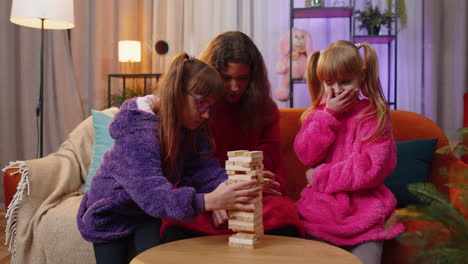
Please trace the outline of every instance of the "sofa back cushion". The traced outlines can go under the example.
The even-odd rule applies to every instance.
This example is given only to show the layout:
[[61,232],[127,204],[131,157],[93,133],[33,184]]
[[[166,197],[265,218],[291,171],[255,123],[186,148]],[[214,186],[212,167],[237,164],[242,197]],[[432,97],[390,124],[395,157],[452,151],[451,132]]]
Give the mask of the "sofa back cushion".
[[94,133],[94,140],[92,156],[90,168],[86,177],[85,186],[82,191],[84,193],[89,189],[92,179],[94,175],[99,167],[105,153],[110,149],[114,142],[114,139],[110,135],[108,130],[108,126],[114,115],[117,111],[117,108],[112,108],[104,112],[92,110],[92,118]]

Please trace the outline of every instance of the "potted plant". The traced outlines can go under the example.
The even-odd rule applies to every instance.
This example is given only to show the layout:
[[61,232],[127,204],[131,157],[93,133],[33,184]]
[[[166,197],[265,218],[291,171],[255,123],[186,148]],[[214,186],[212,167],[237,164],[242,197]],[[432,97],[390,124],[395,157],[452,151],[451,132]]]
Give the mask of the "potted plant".
[[[441,264],[452,264],[465,263],[468,258],[468,222],[467,218],[468,210],[468,171],[462,169],[446,170],[441,171],[441,177],[449,177],[451,183],[447,184],[452,190],[456,198],[451,201],[443,194],[432,183],[422,183],[410,184],[408,187],[409,191],[418,197],[425,204],[419,205],[411,205],[407,207],[398,214],[398,218],[403,221],[417,220],[426,222],[424,230],[412,231],[407,231],[400,235],[398,239],[402,243],[416,247],[418,250],[411,256],[410,263]],[[452,151],[457,152],[466,153],[466,146],[462,144],[455,144],[453,149],[451,144],[435,151],[440,154],[447,154]],[[468,128],[464,128],[460,131],[466,136],[468,133]]]
[[406,13],[406,9],[404,0],[398,0],[397,15],[391,11],[393,8],[393,0],[387,0],[387,9],[383,13],[378,5],[373,6],[371,1],[367,1],[366,5],[364,10],[358,10],[355,12],[356,20],[360,22],[359,29],[363,29],[366,28],[368,32],[368,35],[378,35],[382,25],[386,26],[390,30],[392,30],[392,24],[398,16],[402,25],[402,28],[406,27],[407,20]]

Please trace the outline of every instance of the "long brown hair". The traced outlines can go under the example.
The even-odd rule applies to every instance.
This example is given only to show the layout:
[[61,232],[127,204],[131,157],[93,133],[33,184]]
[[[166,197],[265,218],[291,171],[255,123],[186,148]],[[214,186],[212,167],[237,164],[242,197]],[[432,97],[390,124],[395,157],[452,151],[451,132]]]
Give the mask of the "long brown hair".
[[[182,108],[187,107],[184,102],[187,95],[184,91],[184,89],[203,96],[216,96],[220,94],[222,90],[222,81],[218,72],[212,67],[199,60],[189,57],[187,53],[181,53],[174,58],[168,69],[159,82],[155,94],[159,96],[159,101],[155,109],[160,119],[159,133],[161,144],[163,167],[166,178],[171,179],[177,167],[177,164],[181,158],[182,147],[181,137],[182,123],[181,118]],[[210,141],[213,142],[205,121],[196,131],[188,132],[183,143],[190,142],[195,144],[195,136],[201,133],[205,133]]]
[[[362,139],[365,140],[381,136],[387,126],[388,118],[388,106],[385,100],[381,87],[379,78],[378,59],[374,49],[369,43],[361,43],[356,45],[351,42],[343,40],[340,40],[327,46],[326,50],[320,51],[316,51],[309,56],[307,63],[307,70],[306,74],[307,82],[312,102],[310,107],[302,114],[301,118],[302,122],[316,107],[322,103],[324,93],[323,80],[339,80],[365,76],[360,88],[362,95],[368,98],[370,102],[368,112],[360,117],[363,118],[375,115],[378,123],[377,128],[369,137]],[[364,60],[359,51],[360,46],[364,48]]]
[[242,120],[246,120],[241,124],[245,127],[258,127],[260,122],[264,122],[272,118],[273,108],[274,103],[270,94],[271,90],[266,67],[262,55],[250,37],[243,33],[238,31],[227,31],[216,36],[201,53],[200,59],[215,68],[220,72],[227,68],[229,62],[248,64],[250,68],[250,79],[248,87],[242,96],[239,109]]

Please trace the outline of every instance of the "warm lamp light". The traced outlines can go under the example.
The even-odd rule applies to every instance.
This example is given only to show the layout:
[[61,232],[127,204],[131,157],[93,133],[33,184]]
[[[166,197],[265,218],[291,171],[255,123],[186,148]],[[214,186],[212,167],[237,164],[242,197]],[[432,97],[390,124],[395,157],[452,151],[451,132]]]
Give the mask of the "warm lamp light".
[[141,42],[139,41],[133,41],[127,40],[125,41],[119,41],[118,44],[118,56],[119,62],[141,62]]
[[13,0],[12,3],[10,21],[13,23],[23,26],[41,29],[41,42],[40,65],[40,77],[39,98],[39,102],[36,109],[36,115],[40,120],[38,157],[43,157],[43,90],[44,52],[44,29],[69,29],[74,27],[74,23],[73,0]]
[[42,23],[42,19],[44,19],[44,29],[69,29],[74,27],[73,0],[13,0],[12,3],[10,22],[23,26],[41,29]]

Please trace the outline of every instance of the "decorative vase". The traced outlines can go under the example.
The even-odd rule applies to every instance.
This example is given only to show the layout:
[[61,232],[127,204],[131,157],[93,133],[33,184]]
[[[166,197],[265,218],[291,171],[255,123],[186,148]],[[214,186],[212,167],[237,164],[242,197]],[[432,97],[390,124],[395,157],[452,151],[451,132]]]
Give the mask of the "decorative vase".
[[367,26],[366,28],[368,32],[368,35],[379,35],[379,33],[381,25],[369,25],[371,26]]
[[305,6],[306,8],[315,7],[324,7],[325,5],[325,0],[305,0]]

